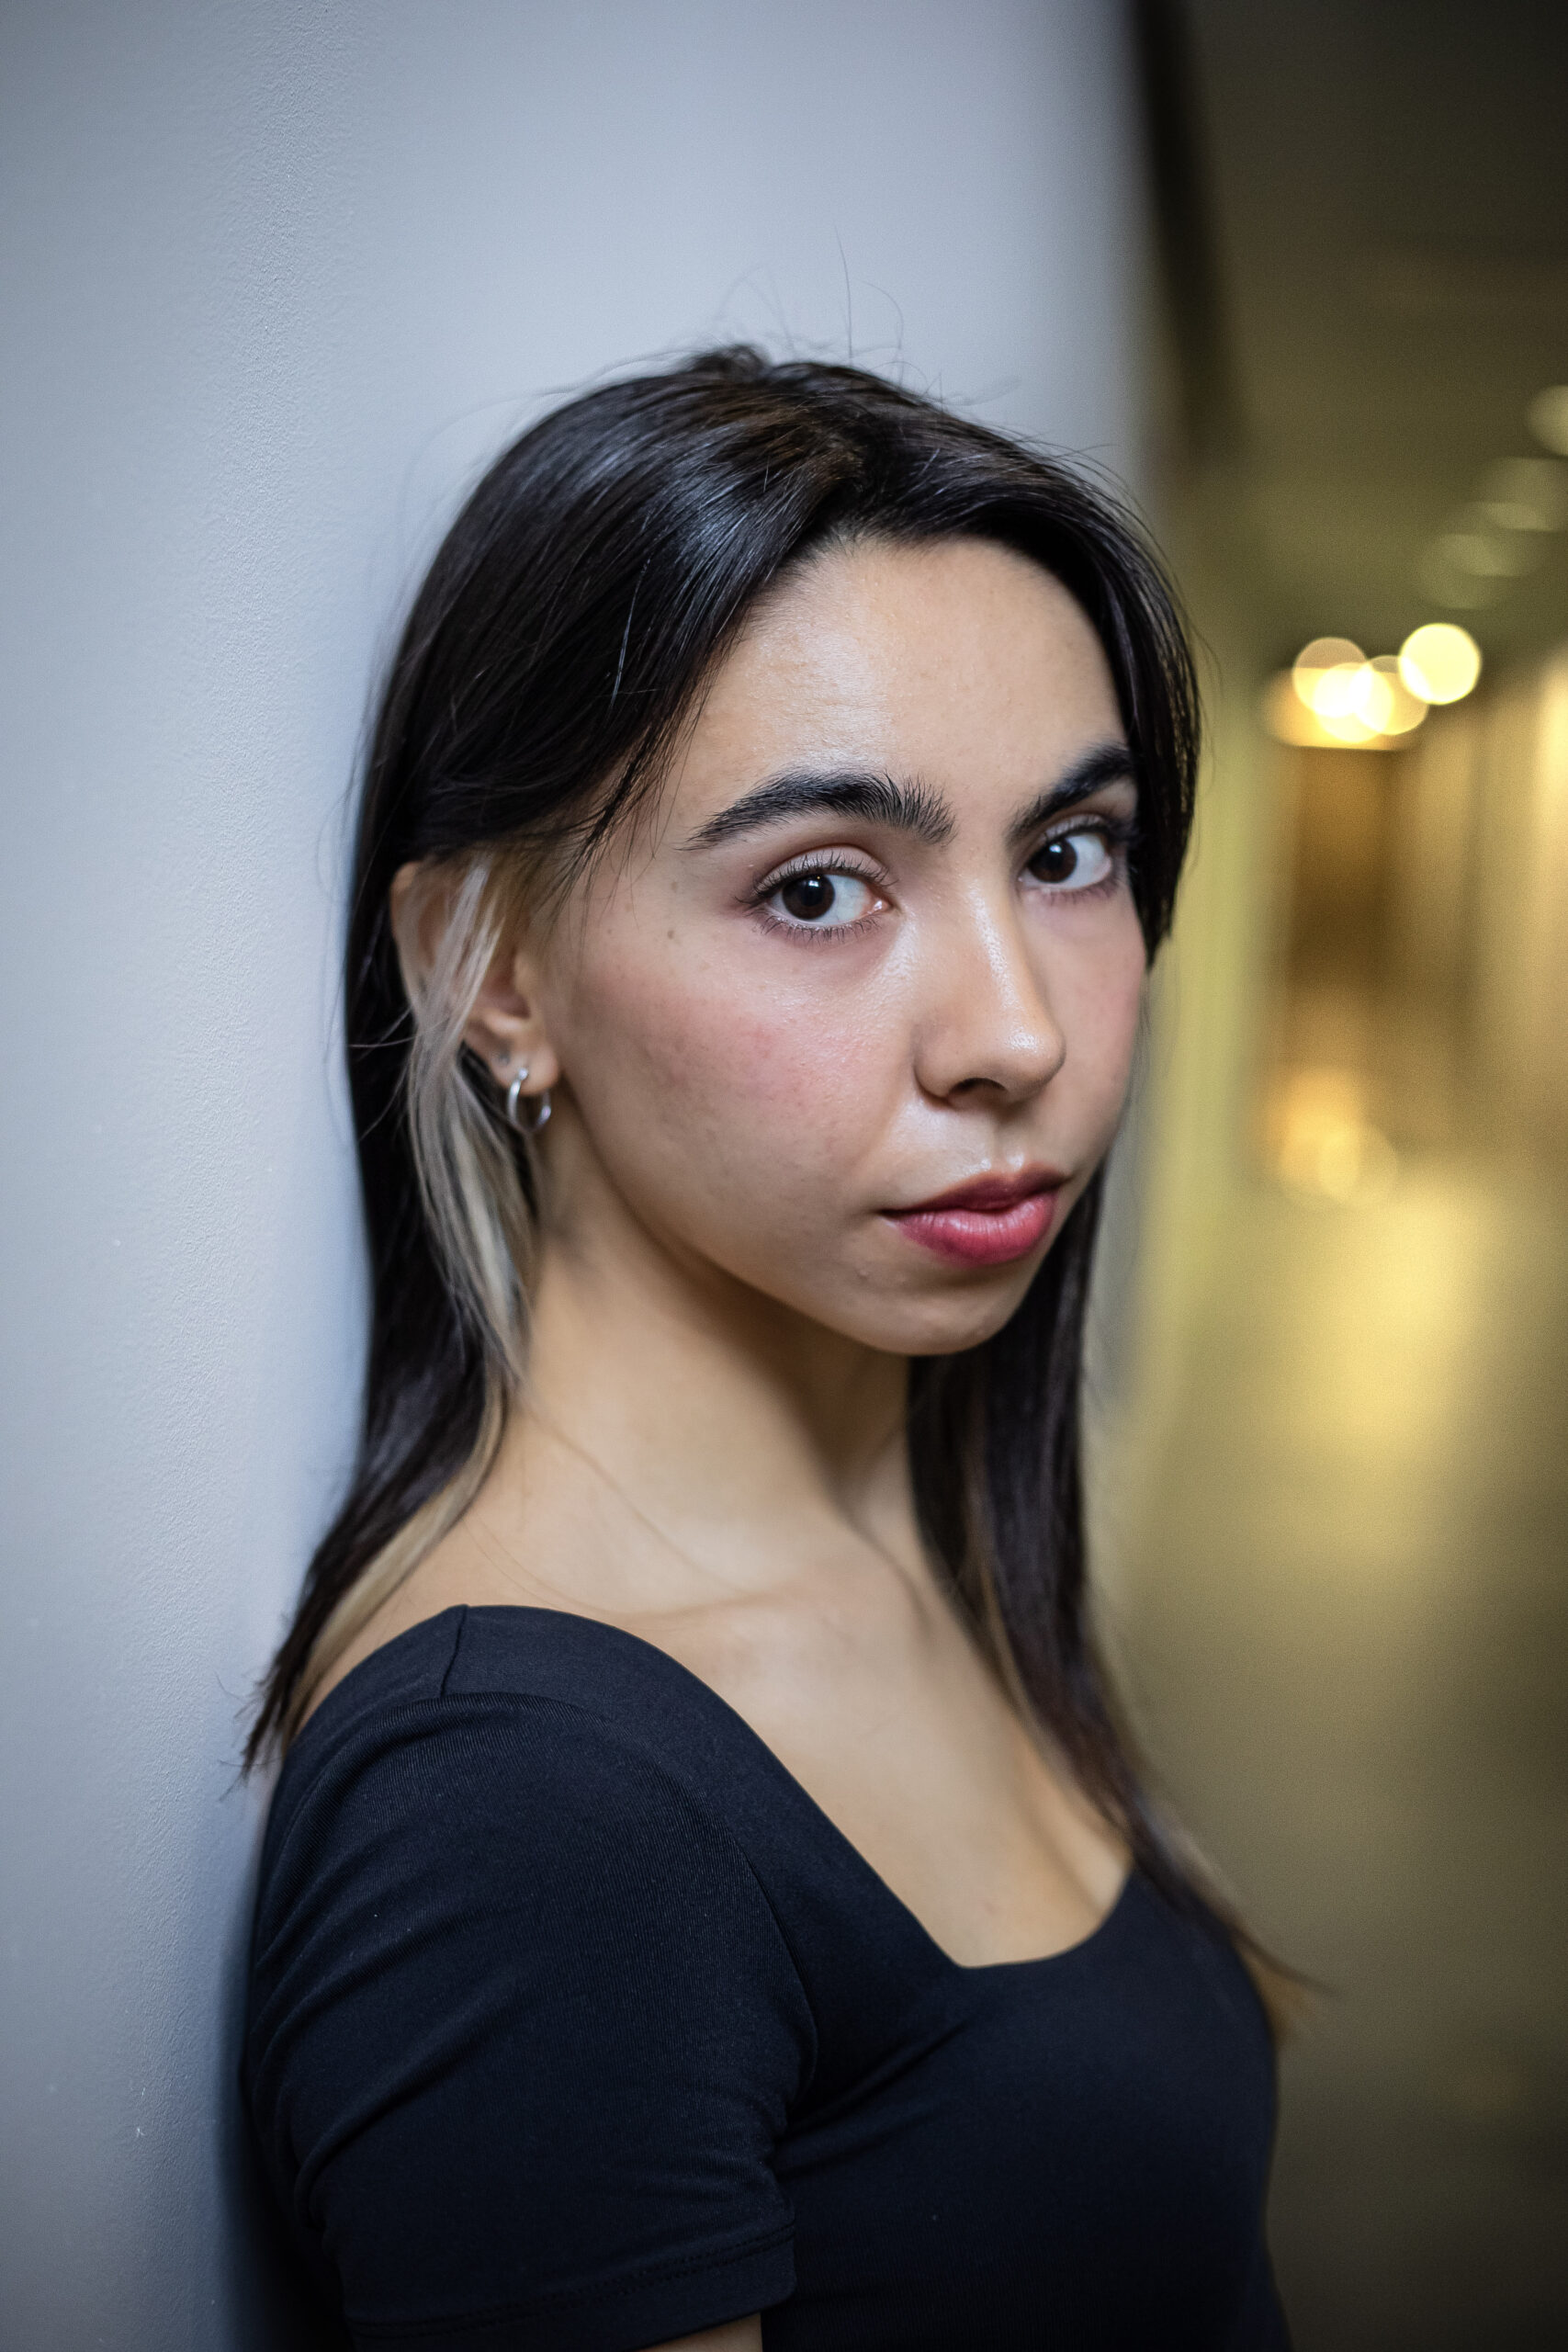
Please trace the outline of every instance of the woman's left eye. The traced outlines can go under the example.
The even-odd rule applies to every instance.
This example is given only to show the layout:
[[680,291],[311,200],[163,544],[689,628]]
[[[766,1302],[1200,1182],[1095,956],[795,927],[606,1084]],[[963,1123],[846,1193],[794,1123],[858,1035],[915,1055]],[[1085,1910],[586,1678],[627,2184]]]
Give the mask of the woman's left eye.
[[876,893],[864,878],[851,872],[814,869],[789,876],[768,893],[764,904],[789,922],[819,930],[831,930],[853,924],[869,913],[876,902]]
[[1109,879],[1115,867],[1110,842],[1097,828],[1052,836],[1031,859],[1027,870],[1033,878],[1055,890],[1069,892],[1084,890]]

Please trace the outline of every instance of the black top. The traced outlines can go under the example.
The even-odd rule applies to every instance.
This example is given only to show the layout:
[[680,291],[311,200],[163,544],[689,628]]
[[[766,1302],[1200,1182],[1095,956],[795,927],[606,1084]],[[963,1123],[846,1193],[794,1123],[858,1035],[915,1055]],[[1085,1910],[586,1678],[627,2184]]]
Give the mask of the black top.
[[545,1610],[452,1609],[377,1650],[328,1696],[291,1749],[277,1785],[262,1861],[243,2073],[265,2167],[318,2278],[357,2344],[490,2352],[632,2352],[761,2309],[766,2352],[1077,2352],[1077,2347],[1258,2352],[1286,2344],[1260,2227],[1275,2103],[1272,2050],[1252,1983],[1217,1928],[1177,1913],[1136,1873],[1089,1939],[1050,1958],[965,1969],[950,1960],[740,1716],[657,1647],[596,1622]]

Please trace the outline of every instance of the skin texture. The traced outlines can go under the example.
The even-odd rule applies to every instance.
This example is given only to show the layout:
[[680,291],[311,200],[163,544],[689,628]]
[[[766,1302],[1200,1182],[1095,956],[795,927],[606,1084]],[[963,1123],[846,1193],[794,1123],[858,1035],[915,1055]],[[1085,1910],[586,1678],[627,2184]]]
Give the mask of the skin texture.
[[[558,1607],[615,1623],[671,1653],[741,1713],[955,1962],[979,1966],[1063,1950],[1090,1933],[1114,1900],[1127,1864],[1117,1839],[1021,1724],[945,1599],[919,1543],[901,1437],[908,1358],[976,1345],[1008,1319],[1115,1131],[1136,1033],[1145,959],[1122,854],[1136,796],[1112,758],[1072,811],[1041,820],[1040,797],[1123,741],[1099,641],[1065,590],[1023,558],[975,541],[914,550],[871,544],[825,554],[774,592],[716,673],[657,808],[619,842],[547,933],[516,941],[491,972],[468,1035],[504,1082],[521,1061],[555,1112],[542,1142],[547,1199],[527,1387],[480,1498],[339,1662],[333,1681],[379,1643],[456,1601]],[[1050,1230],[1010,1263],[963,1264],[925,1247],[889,1216],[971,1179],[1034,1170],[1057,1180]],[[849,774],[925,794],[924,838],[872,804],[850,814],[811,808],[725,833],[725,811],[780,777]],[[446,907],[440,885],[405,868],[392,902],[404,964],[428,969]],[[725,2352],[756,2352],[755,2317],[688,2340]]]

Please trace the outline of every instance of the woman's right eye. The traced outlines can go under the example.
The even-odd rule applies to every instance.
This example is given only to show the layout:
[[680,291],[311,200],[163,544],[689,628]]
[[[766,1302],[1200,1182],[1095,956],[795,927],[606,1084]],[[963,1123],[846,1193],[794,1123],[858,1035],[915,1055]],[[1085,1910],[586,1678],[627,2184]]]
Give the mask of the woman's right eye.
[[863,876],[849,872],[815,869],[789,876],[769,893],[764,903],[785,922],[819,930],[845,928],[863,919],[876,904],[876,892]]

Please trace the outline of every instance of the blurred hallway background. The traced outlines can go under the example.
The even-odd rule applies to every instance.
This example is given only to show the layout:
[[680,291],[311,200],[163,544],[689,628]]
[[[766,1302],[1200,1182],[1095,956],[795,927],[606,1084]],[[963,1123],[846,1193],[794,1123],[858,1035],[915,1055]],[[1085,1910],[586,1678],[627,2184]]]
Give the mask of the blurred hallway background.
[[[1143,1222],[1135,1378],[1105,1488],[1117,1572],[1114,1624],[1141,1723],[1169,1791],[1267,1940],[1326,1987],[1287,2057],[1272,2237],[1301,2352],[1539,2352],[1568,2343],[1568,177],[1562,157],[1568,48],[1557,8],[1431,0],[1178,0],[1138,6],[1160,265],[1163,368],[1156,456],[1161,525],[1205,645],[1213,747],[1190,893],[1157,1004],[1136,1157]],[[1480,678],[1428,710],[1399,650],[1437,623],[1436,654],[1476,649]]]

